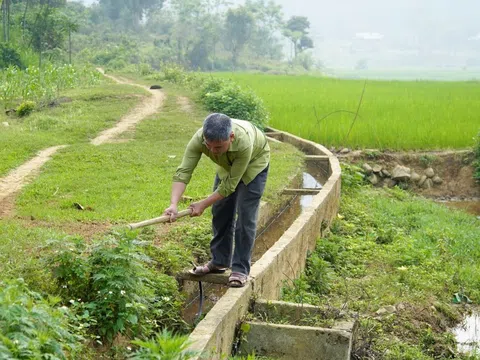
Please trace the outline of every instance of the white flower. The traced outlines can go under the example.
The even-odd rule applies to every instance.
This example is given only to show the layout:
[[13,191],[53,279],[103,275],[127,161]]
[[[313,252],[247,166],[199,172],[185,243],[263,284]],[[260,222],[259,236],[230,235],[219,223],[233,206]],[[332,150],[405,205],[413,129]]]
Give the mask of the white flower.
[[166,296],[163,296],[162,299],[163,300],[166,302],[170,301],[170,297]]
[[125,295],[126,292],[123,290],[121,290],[120,293],[122,296]]
[[79,302],[81,302],[81,299],[76,300]]
[[109,291],[109,294],[112,294],[112,291]]
[[69,303],[74,304],[75,302],[75,300],[71,299],[69,302]]
[[62,285],[62,289],[63,287],[64,289],[67,288],[67,285]]
[[130,351],[132,350],[131,347],[127,346],[127,350]]

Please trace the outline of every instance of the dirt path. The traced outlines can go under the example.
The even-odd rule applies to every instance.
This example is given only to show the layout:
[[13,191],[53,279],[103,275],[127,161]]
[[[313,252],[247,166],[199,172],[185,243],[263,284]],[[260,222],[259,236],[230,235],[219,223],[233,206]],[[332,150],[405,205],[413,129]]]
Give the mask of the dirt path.
[[106,77],[120,84],[127,84],[140,87],[150,92],[152,96],[146,99],[129,113],[122,117],[115,127],[106,130],[101,133],[96,138],[91,141],[91,144],[96,145],[100,145],[112,141],[116,137],[126,131],[133,128],[139,122],[145,118],[154,114],[158,111],[163,104],[166,96],[161,90],[150,90],[147,86],[140,85],[123,78],[117,78],[113,76],[105,74],[103,70],[99,68],[98,70]]
[[[48,148],[41,151],[33,158],[17,168],[13,170],[5,177],[0,179],[0,217],[5,217],[13,211],[15,198],[14,194],[27,184],[31,179],[37,175],[41,167],[60,149],[69,145],[61,145]],[[125,79],[118,79],[112,76],[104,74],[103,70],[98,70],[107,77],[121,84],[127,84],[141,87],[150,92],[152,96],[145,100],[132,111],[128,114],[121,118],[115,127],[106,130],[90,142],[94,145],[99,145],[113,140],[116,136],[133,127],[140,121],[147,117],[156,113],[163,104],[165,97],[163,92],[156,90],[151,90],[144,86],[137,84]]]
[[20,190],[28,181],[28,180],[36,175],[41,167],[60,149],[66,147],[66,145],[59,145],[61,146],[56,146],[45,149],[39,152],[38,155],[12,171],[5,177],[0,179],[0,207],[2,210],[0,212],[1,216],[5,210],[10,207],[6,203],[9,203],[10,195]]

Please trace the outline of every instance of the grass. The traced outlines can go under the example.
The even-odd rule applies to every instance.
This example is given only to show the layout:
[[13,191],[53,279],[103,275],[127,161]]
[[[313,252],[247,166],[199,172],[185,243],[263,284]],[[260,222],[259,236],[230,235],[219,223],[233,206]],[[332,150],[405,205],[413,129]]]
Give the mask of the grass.
[[[271,114],[271,126],[283,130],[328,146],[346,146],[356,148],[402,149],[458,149],[471,147],[473,143],[472,138],[478,133],[479,127],[477,114],[480,110],[480,104],[476,100],[480,95],[480,83],[475,81],[467,82],[393,81],[368,81],[358,118],[350,134],[349,130],[357,109],[364,84],[362,80],[343,80],[310,76],[283,76],[239,73],[221,73],[212,75],[232,79],[241,85],[251,87],[264,101]],[[350,113],[343,112],[327,115],[340,110],[350,111]]]
[[85,89],[66,90],[64,96],[73,100],[55,107],[42,109],[33,113],[29,116],[22,118],[0,114],[0,123],[7,122],[9,127],[2,126],[0,133],[0,176],[4,175],[10,170],[20,165],[35,155],[38,151],[51,146],[67,144],[86,143],[95,137],[104,129],[111,127],[125,113],[139,102],[141,97],[149,94],[139,88],[126,85],[118,85],[104,80],[100,85]]
[[[115,223],[123,223],[159,216],[168,205],[170,198],[171,179],[182,158],[184,148],[191,136],[201,125],[204,113],[199,114],[193,119],[179,110],[174,96],[169,96],[162,112],[138,124],[135,133],[124,135],[135,140],[130,142],[104,145],[96,147],[87,144],[83,144],[63,150],[44,166],[41,176],[24,190],[17,200],[17,214],[23,217],[33,216],[37,220],[60,221],[99,221]],[[265,198],[273,201],[301,162],[301,153],[286,145],[272,144],[272,167]],[[198,199],[208,196],[211,192],[215,170],[215,164],[202,158],[185,195]],[[78,203],[88,210],[80,211],[73,204]]]
[[[362,186],[359,190],[343,192],[339,220],[334,223],[331,234],[325,239],[318,240],[316,248],[308,260],[306,275],[284,290],[284,300],[332,306],[341,309],[347,309],[350,314],[359,313],[363,332],[362,356],[374,359],[381,359],[386,349],[390,349],[388,359],[429,359],[449,357],[449,348],[455,349],[455,342],[448,330],[457,323],[466,309],[460,305],[451,305],[455,293],[464,294],[476,304],[480,303],[480,267],[477,260],[480,255],[480,224],[475,217],[416,197],[400,189],[381,190]],[[375,312],[387,305],[395,305],[397,310],[393,313],[383,317],[376,316]]]

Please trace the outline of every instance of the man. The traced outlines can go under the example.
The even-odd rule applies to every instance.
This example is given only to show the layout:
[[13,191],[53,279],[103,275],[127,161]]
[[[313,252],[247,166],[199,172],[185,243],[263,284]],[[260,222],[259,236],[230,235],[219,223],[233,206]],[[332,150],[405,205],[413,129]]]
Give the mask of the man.
[[270,156],[270,150],[266,136],[250,122],[232,119],[223,114],[213,113],[206,118],[202,127],[197,131],[188,144],[181,164],[174,175],[171,196],[171,203],[164,213],[174,221],[178,213],[177,205],[203,153],[218,165],[214,186],[214,192],[204,200],[191,204],[192,216],[200,216],[207,207],[212,206],[212,223],[213,237],[210,244],[212,259],[205,265],[195,267],[191,272],[196,275],[204,275],[208,273],[223,273],[231,266],[232,270],[229,280],[230,287],[243,287],[247,281],[250,270],[251,256],[255,238],[260,200],[263,194],[267,178]]

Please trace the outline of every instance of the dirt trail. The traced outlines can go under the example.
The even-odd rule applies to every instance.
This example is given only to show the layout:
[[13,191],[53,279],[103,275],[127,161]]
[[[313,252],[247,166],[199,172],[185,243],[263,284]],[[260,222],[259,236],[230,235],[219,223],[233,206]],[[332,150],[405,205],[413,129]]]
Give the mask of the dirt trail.
[[35,176],[41,167],[60,149],[66,147],[66,145],[59,146],[56,146],[45,149],[39,152],[38,155],[12,171],[5,177],[0,179],[0,204],[3,209],[4,206],[4,200],[14,193],[21,189],[31,177]]
[[119,78],[105,74],[103,70],[99,68],[97,70],[107,77],[120,84],[127,84],[140,87],[150,92],[152,96],[146,99],[129,113],[120,119],[120,120],[115,127],[106,130],[90,142],[94,145],[100,145],[111,141],[120,134],[132,128],[143,119],[156,113],[161,106],[162,106],[165,99],[165,95],[162,91],[156,90],[150,90],[147,86],[140,85],[123,78]]
[[[5,177],[0,179],[0,217],[5,217],[13,211],[14,203],[15,199],[14,194],[29,182],[29,180],[36,176],[42,166],[60,149],[69,145],[60,145],[45,149],[39,152],[38,155],[12,171]],[[118,79],[112,76],[104,74],[103,70],[97,69],[105,76],[121,84],[127,84],[141,87],[152,93],[152,96],[145,100],[131,112],[122,118],[115,127],[106,130],[90,142],[94,145],[99,145],[110,141],[114,142],[116,136],[131,128],[141,120],[155,113],[162,105],[166,95],[162,92],[157,90],[153,91],[144,86],[132,82],[126,79]]]

